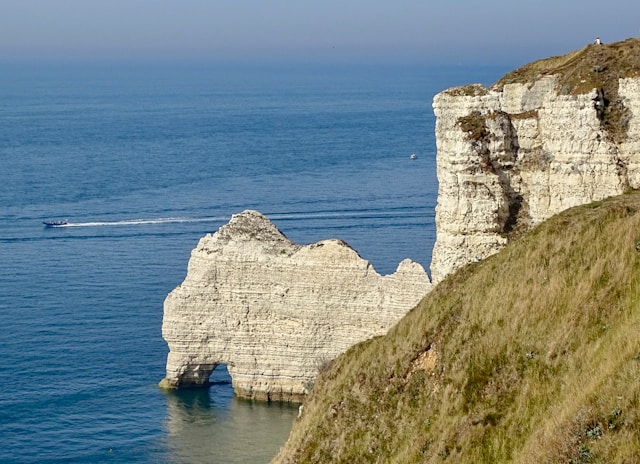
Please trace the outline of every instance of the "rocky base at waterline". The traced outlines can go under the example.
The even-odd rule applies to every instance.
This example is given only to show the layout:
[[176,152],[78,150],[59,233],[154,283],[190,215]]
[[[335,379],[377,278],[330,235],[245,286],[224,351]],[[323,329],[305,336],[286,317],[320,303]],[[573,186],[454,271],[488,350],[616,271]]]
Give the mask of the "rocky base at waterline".
[[402,261],[394,274],[382,276],[342,240],[327,240],[304,246],[291,242],[264,216],[256,211],[245,211],[235,216],[214,234],[204,236],[192,252],[185,281],[165,299],[162,333],[170,348],[165,377],[159,386],[169,389],[205,385],[212,371],[221,363],[227,366],[236,395],[247,398],[278,401],[299,401],[305,394],[323,365],[358,342],[383,334],[421,300],[431,287],[428,275],[420,264],[407,260]]

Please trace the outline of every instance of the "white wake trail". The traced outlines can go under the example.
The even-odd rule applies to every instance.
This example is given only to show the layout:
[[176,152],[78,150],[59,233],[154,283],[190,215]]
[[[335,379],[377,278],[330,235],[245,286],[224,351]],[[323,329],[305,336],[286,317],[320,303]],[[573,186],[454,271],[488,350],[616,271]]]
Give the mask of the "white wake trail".
[[172,218],[161,218],[139,219],[112,221],[77,222],[77,223],[70,222],[61,227],[85,227],[108,226],[118,226],[141,225],[163,224],[174,223],[187,223],[210,222],[228,221],[228,217],[208,217],[200,218],[178,217]]

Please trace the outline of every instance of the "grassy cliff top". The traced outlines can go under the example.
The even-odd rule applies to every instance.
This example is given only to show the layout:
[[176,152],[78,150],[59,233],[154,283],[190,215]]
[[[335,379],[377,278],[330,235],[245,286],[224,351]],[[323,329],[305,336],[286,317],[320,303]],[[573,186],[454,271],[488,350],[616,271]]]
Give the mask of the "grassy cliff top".
[[624,104],[624,100],[619,95],[619,80],[623,78],[640,77],[640,39],[627,39],[627,40],[610,44],[589,45],[584,48],[562,56],[549,58],[530,63],[507,74],[492,86],[493,90],[501,91],[505,84],[517,83],[526,84],[549,74],[557,77],[558,92],[563,95],[577,95],[597,91],[602,105],[597,113],[602,126],[614,144],[626,142],[631,114]]
[[394,463],[502,463],[598,463],[640,462],[640,217],[640,192],[633,193],[572,209],[546,221],[496,255],[466,267],[443,281],[387,334],[352,347],[321,372],[288,441],[275,462],[300,463]]
[[536,79],[546,75],[554,75],[558,77],[559,89],[562,94],[580,94],[588,92],[595,88],[601,88],[609,81],[627,77],[638,77],[640,73],[640,40],[635,38],[616,43],[597,45],[589,45],[582,49],[561,56],[548,58],[530,63],[507,74],[491,87],[499,91],[505,84],[532,82]]

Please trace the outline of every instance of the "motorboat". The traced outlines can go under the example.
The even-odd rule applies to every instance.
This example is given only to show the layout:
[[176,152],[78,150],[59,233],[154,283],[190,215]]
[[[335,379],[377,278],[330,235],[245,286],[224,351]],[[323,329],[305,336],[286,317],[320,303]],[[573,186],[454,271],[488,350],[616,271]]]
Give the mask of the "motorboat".
[[68,221],[65,219],[61,220],[48,220],[42,221],[46,228],[47,227],[60,227],[64,226],[68,224]]

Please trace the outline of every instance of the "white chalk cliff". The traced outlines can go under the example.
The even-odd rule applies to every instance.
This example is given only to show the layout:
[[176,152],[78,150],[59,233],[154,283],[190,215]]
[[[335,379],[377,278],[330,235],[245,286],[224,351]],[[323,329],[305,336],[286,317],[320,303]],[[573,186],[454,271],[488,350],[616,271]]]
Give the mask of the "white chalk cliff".
[[382,276],[343,241],[327,240],[304,246],[291,242],[265,217],[255,210],[236,215],[213,235],[206,235],[192,252],[186,278],[165,300],[162,333],[170,348],[162,388],[205,385],[213,369],[220,364],[225,364],[231,376],[234,390],[239,396],[264,400],[297,401],[304,395],[322,365],[356,343],[384,333],[421,299],[430,289],[429,279],[422,266],[409,260],[402,261],[393,275]]
[[[436,117],[437,169],[439,188],[436,216],[437,237],[432,256],[431,273],[434,284],[465,264],[485,258],[505,246],[514,230],[525,230],[568,208],[623,193],[627,189],[640,187],[640,79],[638,65],[621,63],[619,47],[640,53],[640,44],[635,38],[622,43],[603,46],[591,46],[567,56],[550,59],[525,68],[489,89],[479,84],[445,90],[434,98],[433,106]],[[547,65],[544,71],[532,72]]]
[[[439,189],[436,216],[437,236],[430,268],[434,284],[461,267],[497,252],[516,236],[562,210],[640,187],[640,65],[640,40],[632,39],[618,44],[590,46],[567,55],[539,61],[510,73],[489,89],[477,84],[445,90],[434,98]],[[165,299],[163,334],[170,348],[163,388],[204,385],[215,366],[226,363],[238,396],[272,400],[299,400],[323,364],[359,341],[385,333],[432,288],[423,267],[406,259],[391,276],[382,276],[340,240],[328,240],[304,247],[288,241],[266,218],[252,210],[235,216],[215,234],[205,236],[192,253],[185,281]]]

